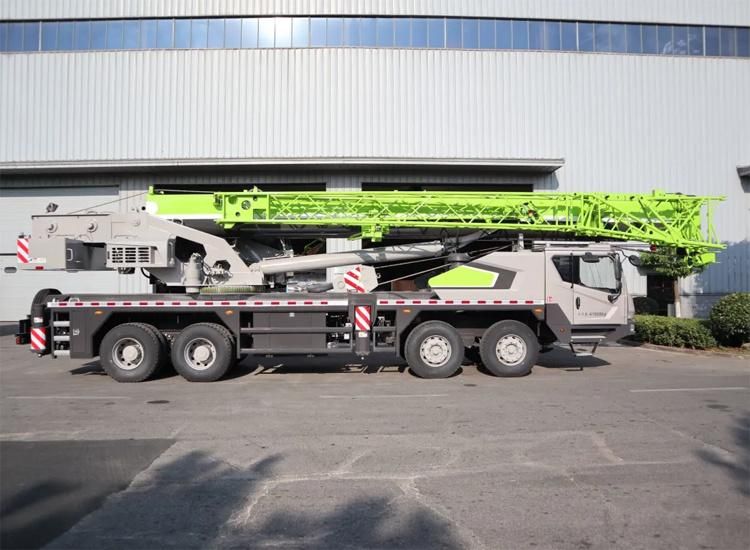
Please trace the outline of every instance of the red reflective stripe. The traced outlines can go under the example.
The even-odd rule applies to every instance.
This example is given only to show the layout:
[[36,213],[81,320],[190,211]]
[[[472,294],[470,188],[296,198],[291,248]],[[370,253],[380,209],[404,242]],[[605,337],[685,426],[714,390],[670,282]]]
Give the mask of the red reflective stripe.
[[242,306],[247,305],[247,302],[245,301],[238,301],[237,304],[238,306]]
[[229,306],[230,304],[230,302],[228,301],[222,301],[220,304],[220,305],[225,306]]
[[518,304],[518,301],[516,300],[510,300],[509,303],[512,304]]
[[76,302],[72,305],[79,307],[84,305],[84,303],[82,302]]

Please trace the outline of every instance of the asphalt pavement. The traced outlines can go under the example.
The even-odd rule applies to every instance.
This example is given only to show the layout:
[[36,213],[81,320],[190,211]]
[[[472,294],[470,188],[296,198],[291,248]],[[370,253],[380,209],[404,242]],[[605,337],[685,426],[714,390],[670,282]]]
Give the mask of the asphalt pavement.
[[418,380],[401,365],[389,365],[375,358],[366,366],[318,360],[244,362],[229,378],[213,384],[191,384],[174,375],[141,384],[118,384],[104,375],[96,362],[37,358],[5,336],[0,338],[0,527],[2,548],[106,549],[111,548],[440,548],[533,549],[646,548],[747,549],[750,538],[750,360],[619,347],[603,347],[595,358],[573,358],[563,349],[544,355],[530,377],[500,380],[470,365],[448,380]]

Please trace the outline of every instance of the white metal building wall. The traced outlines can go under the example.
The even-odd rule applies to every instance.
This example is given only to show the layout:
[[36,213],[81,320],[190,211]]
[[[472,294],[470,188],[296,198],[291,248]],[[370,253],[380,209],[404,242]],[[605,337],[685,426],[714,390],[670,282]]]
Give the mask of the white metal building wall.
[[251,0],[68,0],[4,0],[0,4],[0,19],[108,18],[116,17],[240,15],[296,15],[300,14],[351,15],[433,15],[487,17],[518,17],[564,19],[592,19],[622,21],[665,22],[679,24],[748,25],[750,21],[750,6],[746,0],[504,0]]

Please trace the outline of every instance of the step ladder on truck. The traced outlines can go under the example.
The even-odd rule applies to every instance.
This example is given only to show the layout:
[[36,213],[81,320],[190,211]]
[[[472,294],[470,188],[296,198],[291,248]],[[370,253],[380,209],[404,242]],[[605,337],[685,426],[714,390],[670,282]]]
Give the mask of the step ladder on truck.
[[[622,275],[622,261],[638,262],[632,251],[667,246],[695,266],[710,264],[721,247],[711,223],[713,205],[722,198],[674,194],[547,193],[407,192],[306,193],[251,190],[195,193],[150,189],[143,208],[127,213],[40,214],[32,217],[32,233],[19,238],[19,259],[24,270],[115,271],[149,278],[155,294],[70,294],[54,289],[39,290],[28,317],[20,321],[17,340],[37,354],[82,359],[98,357],[109,376],[121,382],[144,381],[169,364],[190,381],[219,380],[241,357],[355,355],[363,358],[373,353],[405,359],[414,373],[428,379],[454,375],[468,353],[498,377],[528,375],[540,352],[557,342],[568,345],[574,353],[593,353],[601,342],[615,341],[631,333],[634,308]],[[337,235],[371,241],[371,247],[347,252],[318,253],[320,237]],[[402,276],[384,282],[382,274],[394,270]],[[397,278],[409,284],[387,285]]]

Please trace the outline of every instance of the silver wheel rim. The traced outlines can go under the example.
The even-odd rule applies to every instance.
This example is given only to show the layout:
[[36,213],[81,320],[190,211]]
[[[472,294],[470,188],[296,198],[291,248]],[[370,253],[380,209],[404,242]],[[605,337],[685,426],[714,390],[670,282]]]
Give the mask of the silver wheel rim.
[[194,338],[187,343],[184,349],[184,358],[187,365],[193,370],[202,371],[209,369],[215,363],[217,354],[216,349],[213,343],[207,339],[203,338]]
[[427,337],[423,340],[420,346],[420,357],[425,364],[431,367],[436,368],[441,367],[449,361],[452,353],[452,347],[447,338],[437,335]]
[[112,348],[112,359],[117,368],[128,371],[136,369],[142,364],[145,356],[144,350],[142,344],[137,340],[129,337],[118,340]]
[[520,337],[514,334],[508,334],[500,338],[496,345],[496,356],[499,361],[509,366],[513,366],[523,362],[527,354],[527,347],[525,341]]

